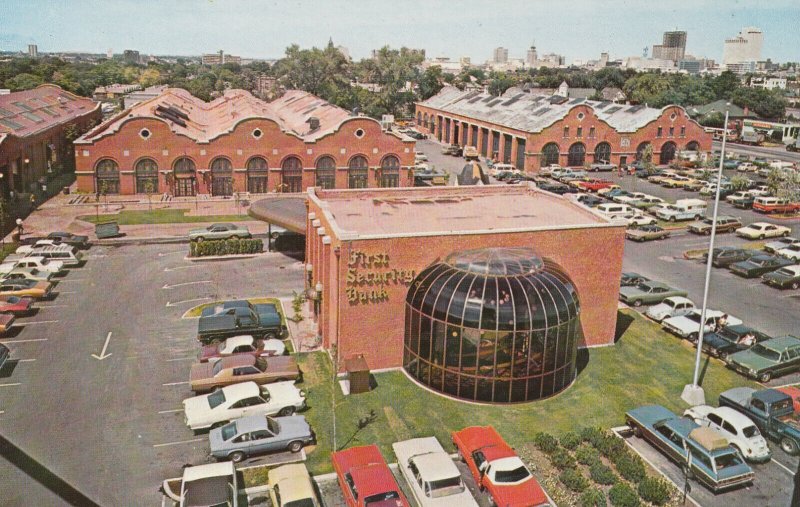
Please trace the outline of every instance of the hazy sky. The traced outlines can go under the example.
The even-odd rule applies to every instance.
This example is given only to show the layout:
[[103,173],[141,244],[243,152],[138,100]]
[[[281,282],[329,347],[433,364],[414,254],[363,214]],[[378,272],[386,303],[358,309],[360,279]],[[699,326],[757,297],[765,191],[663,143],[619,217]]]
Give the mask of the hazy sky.
[[40,51],[99,51],[133,49],[149,54],[172,54],[195,55],[224,49],[227,53],[249,57],[281,57],[286,46],[296,43],[303,47],[324,45],[331,36],[336,44],[346,46],[356,60],[383,45],[425,48],[429,56],[469,56],[479,62],[489,59],[495,46],[509,47],[509,57],[524,57],[527,48],[534,40],[539,53],[555,52],[565,55],[568,61],[598,57],[601,51],[609,51],[614,58],[641,54],[643,47],[661,43],[662,32],[677,28],[688,32],[687,53],[721,60],[724,38],[735,36],[743,26],[757,26],[765,32],[763,57],[779,61],[800,61],[800,0],[660,0],[547,0],[442,1],[438,0],[296,0],[278,1],[256,0],[0,0],[0,50],[23,50],[28,43],[37,43]]

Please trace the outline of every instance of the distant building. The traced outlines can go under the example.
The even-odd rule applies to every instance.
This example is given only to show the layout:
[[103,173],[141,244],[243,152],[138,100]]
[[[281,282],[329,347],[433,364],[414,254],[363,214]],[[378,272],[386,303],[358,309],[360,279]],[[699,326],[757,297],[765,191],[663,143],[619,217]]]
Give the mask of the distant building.
[[528,50],[526,56],[526,62],[529,67],[534,68],[538,59],[538,54],[535,46],[533,44]]
[[216,65],[220,65],[228,63],[241,64],[242,57],[225,54],[223,50],[221,50],[217,53],[207,54],[202,55],[201,61],[203,65],[207,65],[211,66]]
[[463,59],[460,61],[455,61],[447,57],[433,57],[435,58],[423,60],[422,67],[424,69],[436,66],[440,67],[443,73],[450,73],[457,74],[461,72],[464,68],[469,66],[469,64],[465,65]]
[[109,60],[113,58],[114,54],[113,53],[113,49],[111,48],[110,47],[107,51],[107,55],[106,55]]
[[28,56],[31,58],[38,58],[38,46],[35,44],[28,44]]
[[742,29],[736,37],[726,39],[724,43],[723,58],[722,64],[726,66],[744,63],[757,62],[762,59],[763,33],[760,28],[751,27],[747,27]]
[[770,90],[777,89],[785,90],[787,87],[787,78],[771,77],[762,77],[758,76],[752,78],[749,85],[752,88],[761,88]]
[[663,40],[661,45],[654,45],[652,48],[652,58],[663,60],[670,60],[677,63],[680,60],[684,58],[686,46],[687,34],[685,31],[671,31],[663,33]]
[[658,70],[664,72],[675,72],[679,69],[672,60],[647,58],[643,57],[633,56],[625,59],[621,67],[641,71],[645,71]]
[[537,62],[537,67],[559,67],[565,65],[565,57],[554,53],[549,53],[543,55]]
[[136,50],[124,50],[123,55],[123,62],[130,64],[139,64],[141,61],[140,53]]
[[277,86],[277,80],[273,77],[263,73],[255,78],[255,90],[257,94],[263,97],[270,96],[275,92]]
[[352,60],[349,50],[347,47],[340,45],[335,47],[348,61]]
[[758,117],[746,108],[742,108],[723,99],[703,105],[697,106],[691,106],[686,110],[692,117],[700,121],[709,116],[717,114],[724,115],[727,108],[730,120],[749,118],[756,118]]
[[493,53],[493,62],[502,64],[508,62],[508,49],[503,47],[496,47]]
[[701,69],[701,62],[697,60],[682,59],[678,62],[678,66],[679,70],[683,70],[690,74],[696,74],[700,73]]
[[113,84],[106,86],[101,86],[96,88],[93,93],[93,99],[98,101],[107,100],[114,100],[124,95],[137,90],[141,90],[141,86],[137,84]]
[[725,69],[738,75],[742,76],[749,73],[755,73],[757,69],[757,62],[753,61],[745,61],[747,62],[730,63],[725,65]]
[[133,91],[123,96],[123,108],[128,109],[139,103],[156,97],[163,93],[168,89],[168,85],[155,85],[142,90]]
[[604,101],[615,102],[623,102],[627,99],[624,93],[620,88],[614,87],[606,87],[601,90],[601,94]]

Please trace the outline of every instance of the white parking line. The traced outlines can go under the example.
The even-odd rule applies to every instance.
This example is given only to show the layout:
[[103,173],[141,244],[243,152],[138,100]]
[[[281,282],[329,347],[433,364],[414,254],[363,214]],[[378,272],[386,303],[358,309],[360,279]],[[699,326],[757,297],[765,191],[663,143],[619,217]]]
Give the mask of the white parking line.
[[81,282],[89,280],[84,278],[83,279],[77,278],[73,279],[67,278],[66,278],[59,280],[60,283],[71,282]]
[[56,291],[57,294],[74,294],[78,291]]
[[54,305],[40,305],[37,307],[41,309],[50,308],[62,308],[67,307],[70,305],[60,304],[56,304]]
[[791,475],[793,476],[796,474],[793,472],[787,467],[782,464],[778,461],[774,459],[774,456],[772,459],[773,462],[785,470]]
[[203,438],[196,438],[198,439],[194,439],[182,441],[171,442],[159,444],[154,444],[153,447],[156,448],[175,445],[202,441],[207,439]]
[[18,322],[18,325],[24,325],[22,326],[32,325],[45,324],[56,323],[60,322],[57,320],[48,320],[44,321],[36,321],[22,322]]
[[173,410],[169,410],[159,411],[158,414],[165,414],[172,413],[181,412],[184,410],[182,409],[171,409]]
[[7,387],[18,386],[22,384],[20,383],[9,383],[7,384],[0,384],[0,387]]
[[41,338],[37,339],[31,339],[9,340],[0,340],[0,343],[6,344],[10,344],[33,342],[37,342],[48,341],[48,339],[46,338]]
[[30,358],[32,359],[19,359],[16,361],[21,362],[33,362],[37,360],[34,358]]
[[181,361],[192,360],[196,359],[193,357],[181,357],[183,358],[179,358],[169,359],[165,361],[167,362],[172,362]]
[[190,383],[189,381],[185,381],[183,382],[179,382],[167,383],[161,384],[164,386],[171,386],[182,385],[186,385]]

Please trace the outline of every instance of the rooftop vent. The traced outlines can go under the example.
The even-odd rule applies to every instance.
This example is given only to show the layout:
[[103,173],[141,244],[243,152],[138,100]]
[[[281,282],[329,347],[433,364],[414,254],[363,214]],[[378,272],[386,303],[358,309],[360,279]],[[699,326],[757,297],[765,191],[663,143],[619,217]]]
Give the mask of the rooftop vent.
[[309,125],[311,131],[314,131],[320,128],[320,122],[319,118],[315,117],[311,116],[313,117],[309,117],[306,121]]

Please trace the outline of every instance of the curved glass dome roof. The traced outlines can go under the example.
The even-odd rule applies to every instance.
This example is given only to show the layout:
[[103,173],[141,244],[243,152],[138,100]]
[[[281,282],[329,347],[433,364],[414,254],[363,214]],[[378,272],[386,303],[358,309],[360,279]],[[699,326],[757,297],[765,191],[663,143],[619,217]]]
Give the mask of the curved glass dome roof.
[[569,385],[575,377],[575,358],[580,332],[580,307],[577,293],[567,274],[557,265],[526,248],[490,248],[457,252],[423,270],[417,277],[407,295],[404,358],[404,368],[422,383],[456,397],[489,402],[515,402],[547,397]]

